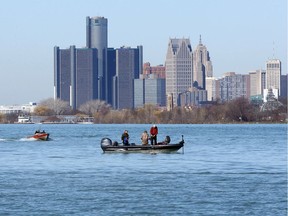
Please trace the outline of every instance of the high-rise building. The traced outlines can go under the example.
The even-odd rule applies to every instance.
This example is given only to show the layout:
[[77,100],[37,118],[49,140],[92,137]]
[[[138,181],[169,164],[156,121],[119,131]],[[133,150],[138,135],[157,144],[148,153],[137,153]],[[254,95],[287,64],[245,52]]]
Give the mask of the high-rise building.
[[278,95],[275,96],[278,96],[280,92],[280,88],[281,82],[280,83],[281,75],[281,61],[277,59],[271,59],[266,62],[266,88],[269,89],[278,89]]
[[212,63],[210,59],[209,53],[207,50],[206,46],[202,44],[201,38],[201,34],[200,37],[199,43],[196,48],[193,52],[193,85],[199,88],[200,89],[206,89],[206,85],[205,80],[206,82],[206,77],[213,77],[213,70]]
[[146,104],[151,104],[157,106],[166,106],[166,96],[165,79],[161,78],[146,78],[145,80],[142,74],[139,79],[135,79],[134,82],[134,106],[135,108],[139,107],[143,107]]
[[192,51],[192,48],[189,39],[183,39],[169,39],[168,48],[166,56],[165,66],[166,70],[166,96],[173,99],[166,100],[170,102],[173,101],[173,104],[169,104],[169,109],[177,105],[177,99],[179,94],[186,91],[192,87],[193,77]]
[[219,84],[220,90],[219,88],[220,93],[220,97],[222,101],[228,101],[241,97],[249,98],[250,96],[250,82],[249,75],[236,74],[235,72],[229,72],[225,73],[223,78],[219,79]]
[[250,79],[250,96],[261,96],[263,91],[262,80],[262,76],[263,70],[259,69],[261,70],[250,71],[249,73]]
[[108,48],[107,51],[107,91],[107,97],[106,102],[111,105],[113,104],[113,95],[114,89],[115,87],[113,83],[115,83],[114,81],[116,73],[116,50],[113,48]]
[[288,94],[287,90],[287,86],[288,76],[287,74],[285,75],[281,75],[281,79],[280,90],[280,96],[287,99],[287,92]]
[[134,108],[134,79],[138,79],[142,72],[143,58],[143,50],[142,46],[138,46],[137,48],[123,47],[116,49],[115,52],[116,75],[113,78],[113,100],[112,104],[113,108],[118,109],[129,109]]
[[217,78],[213,77],[206,77],[206,85],[207,97],[207,101],[215,101],[221,97],[217,94],[217,89],[219,89],[219,82]]
[[134,108],[139,108],[144,106],[145,102],[145,80],[140,74],[140,78],[138,79],[134,79]]
[[107,62],[107,58],[108,36],[107,30],[108,26],[108,21],[106,18],[97,16],[98,17],[86,17],[86,44],[87,48],[96,48],[98,51],[98,83],[99,81],[98,90],[98,98],[102,100],[107,100],[108,96],[108,85]]
[[91,48],[86,48],[76,49],[75,46],[72,46],[68,49],[60,49],[56,46],[54,49],[54,98],[58,98],[65,101],[69,102],[69,103],[73,109],[77,109],[83,104],[91,100],[98,99],[98,80],[97,49]]

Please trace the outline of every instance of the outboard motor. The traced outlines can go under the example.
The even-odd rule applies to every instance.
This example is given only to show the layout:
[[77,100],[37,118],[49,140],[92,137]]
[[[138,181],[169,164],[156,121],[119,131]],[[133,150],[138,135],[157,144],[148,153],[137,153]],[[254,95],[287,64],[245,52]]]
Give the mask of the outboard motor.
[[171,136],[166,136],[165,139],[165,143],[169,144],[171,140],[170,137]]
[[101,146],[107,146],[112,145],[112,143],[111,139],[107,138],[102,138],[101,142]]

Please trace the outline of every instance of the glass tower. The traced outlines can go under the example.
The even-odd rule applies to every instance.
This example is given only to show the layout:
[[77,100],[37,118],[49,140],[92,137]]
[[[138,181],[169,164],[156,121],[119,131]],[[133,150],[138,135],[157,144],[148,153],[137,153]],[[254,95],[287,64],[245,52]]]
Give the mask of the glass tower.
[[102,100],[107,100],[108,96],[108,92],[107,65],[107,53],[108,39],[108,35],[107,31],[108,21],[106,18],[102,17],[86,17],[86,44],[87,48],[96,48],[98,51],[98,81],[99,85],[98,86],[98,98]]

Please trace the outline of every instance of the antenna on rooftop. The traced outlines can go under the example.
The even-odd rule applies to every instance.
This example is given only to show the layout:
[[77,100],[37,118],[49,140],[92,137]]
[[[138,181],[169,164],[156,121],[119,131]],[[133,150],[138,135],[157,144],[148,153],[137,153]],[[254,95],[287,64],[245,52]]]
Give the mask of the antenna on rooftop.
[[199,44],[202,44],[201,33],[200,35]]

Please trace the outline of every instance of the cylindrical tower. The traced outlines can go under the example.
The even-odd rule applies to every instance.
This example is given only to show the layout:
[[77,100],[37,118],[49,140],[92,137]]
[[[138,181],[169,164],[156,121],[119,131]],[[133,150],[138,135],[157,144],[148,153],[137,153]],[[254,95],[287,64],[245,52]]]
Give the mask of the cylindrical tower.
[[106,100],[108,96],[107,97],[108,92],[107,87],[107,55],[108,39],[108,35],[107,31],[108,21],[106,18],[102,17],[86,17],[86,44],[87,48],[97,48],[98,52],[98,67],[99,83],[100,85],[98,86],[99,92],[98,99]]

